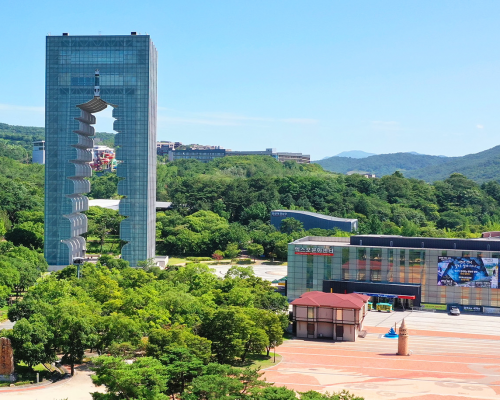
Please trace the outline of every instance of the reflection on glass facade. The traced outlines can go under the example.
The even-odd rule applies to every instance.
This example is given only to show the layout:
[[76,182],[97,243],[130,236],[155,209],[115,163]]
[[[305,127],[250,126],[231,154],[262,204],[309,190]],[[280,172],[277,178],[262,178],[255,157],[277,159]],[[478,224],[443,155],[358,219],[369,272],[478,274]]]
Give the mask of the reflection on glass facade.
[[[312,238],[322,239],[309,242],[304,238],[307,244],[315,247],[318,254],[322,246],[335,249],[335,256],[311,255],[297,254],[294,250],[301,239],[289,245],[288,260],[288,271],[287,294],[290,301],[297,298],[306,291],[315,290],[323,291],[323,280],[342,280],[362,282],[385,283],[412,285],[419,285],[421,289],[421,302],[431,304],[459,304],[471,306],[500,307],[500,289],[483,287],[438,286],[437,279],[439,258],[446,257],[463,257],[463,250],[447,250],[428,248],[423,249],[415,248],[374,247],[358,245],[351,245],[340,238]],[[471,257],[500,259],[500,251],[471,250],[466,252]]]
[[370,250],[370,281],[381,281],[381,273],[382,253],[382,249],[372,248]]
[[324,280],[328,280],[332,279],[332,257],[323,257],[324,259],[324,271],[323,278]]
[[307,257],[306,286],[307,289],[312,289],[313,287],[314,268],[313,261],[313,257],[312,255],[308,255]]
[[348,280],[350,279],[349,270],[349,248],[341,248],[342,256],[341,264],[342,266],[342,279],[344,280]]
[[[80,110],[77,106],[92,100],[94,95],[94,70],[100,69],[100,93],[102,100],[113,105],[114,129],[117,133],[115,140],[117,159],[123,162],[117,168],[117,175],[122,178],[118,186],[118,193],[124,197],[120,203],[120,213],[126,217],[120,225],[120,238],[126,242],[122,250],[122,257],[135,267],[138,261],[155,256],[156,142],[156,76],[157,52],[149,36],[145,35],[132,36],[48,36],[46,42],[46,136],[45,215],[45,257],[50,265],[66,265],[72,262],[72,258],[84,255],[85,243],[80,235],[86,231],[86,217],[80,213],[88,208],[88,202],[83,194],[89,191],[88,182],[82,178],[88,175],[86,166],[91,159],[88,143],[83,146],[76,132],[80,127]],[[85,135],[90,141],[94,130],[90,127],[90,134]],[[95,123],[89,120],[87,126]]]
[[382,278],[382,280],[389,282],[393,282],[393,276],[394,256],[394,250],[392,249],[387,249],[387,270],[386,279]]

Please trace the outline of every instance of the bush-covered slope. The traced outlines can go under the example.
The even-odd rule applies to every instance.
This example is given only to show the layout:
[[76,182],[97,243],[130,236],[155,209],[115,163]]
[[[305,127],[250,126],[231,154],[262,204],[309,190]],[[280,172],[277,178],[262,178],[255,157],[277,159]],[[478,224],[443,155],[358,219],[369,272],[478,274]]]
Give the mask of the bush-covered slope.
[[445,179],[453,173],[460,173],[466,176],[470,179],[476,182],[481,183],[493,180],[500,182],[500,146],[496,146],[488,150],[479,153],[467,155],[462,157],[447,158],[445,163],[437,166],[430,166],[405,173],[406,176],[421,179],[428,182],[432,182]]
[[12,145],[17,145],[27,150],[31,155],[32,147],[32,142],[36,140],[44,140],[44,127],[32,127],[9,125],[4,123],[0,123],[0,139]]
[[402,171],[409,171],[431,166],[443,165],[449,159],[437,156],[410,154],[412,153],[393,153],[391,154],[375,155],[361,159],[357,159],[345,157],[334,157],[314,162],[320,165],[325,169],[334,172],[346,174],[350,172],[365,173],[371,173],[380,176],[389,175],[397,170]]

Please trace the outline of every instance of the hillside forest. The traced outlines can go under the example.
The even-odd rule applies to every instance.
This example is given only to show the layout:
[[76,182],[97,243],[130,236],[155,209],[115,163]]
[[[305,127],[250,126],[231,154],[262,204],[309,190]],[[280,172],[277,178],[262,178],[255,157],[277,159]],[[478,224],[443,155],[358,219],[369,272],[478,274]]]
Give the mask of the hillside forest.
[[396,171],[402,172],[405,176],[424,180],[431,183],[440,180],[444,180],[453,173],[460,173],[480,184],[493,180],[500,181],[500,145],[475,154],[471,154],[460,157],[454,157],[434,156],[415,153],[398,153],[374,155],[362,158],[357,158],[346,156],[336,156],[317,161],[324,169],[334,172],[344,174],[357,173],[364,174],[369,173],[378,176],[390,175]]
[[[88,246],[101,256],[96,264],[86,263],[80,269],[70,266],[57,273],[45,274],[47,265],[43,257],[44,170],[42,165],[31,164],[28,158],[20,158],[17,151],[28,150],[21,140],[3,139],[12,149],[0,155],[0,252],[0,319],[7,311],[9,319],[17,322],[13,329],[0,334],[11,339],[18,368],[31,368],[49,364],[58,357],[73,370],[89,350],[100,354],[93,362],[95,384],[106,387],[107,393],[92,393],[95,400],[138,398],[160,400],[237,398],[242,399],[363,400],[349,393],[321,394],[314,392],[300,393],[270,385],[260,379],[258,368],[249,368],[255,360],[268,359],[273,347],[282,343],[287,322],[287,300],[266,282],[255,276],[251,267],[232,266],[224,277],[213,274],[206,264],[190,263],[161,270],[147,259],[136,268],[130,268],[127,262],[106,253],[118,253],[122,244],[118,238],[120,217],[116,211],[93,207],[87,213],[89,219]],[[359,233],[396,234],[412,236],[477,237],[485,230],[500,230],[500,184],[493,180],[479,184],[456,172],[431,184],[396,172],[377,179],[331,173],[317,164],[300,165],[293,162],[280,163],[271,157],[223,157],[205,164],[194,160],[170,162],[160,159],[157,168],[157,200],[173,202],[172,209],[157,213],[157,254],[235,259],[243,249],[252,257],[286,258],[287,243],[304,235],[348,235],[344,232],[315,229],[305,232],[299,221],[287,219],[278,230],[269,224],[270,211],[274,209],[295,209],[313,211],[339,217],[359,218]],[[91,177],[93,186],[90,198],[118,198],[116,175],[109,174]],[[136,358],[134,363],[124,362],[131,357]]]
[[[318,212],[338,217],[359,218],[359,233],[433,237],[479,237],[482,231],[500,230],[500,182],[493,180],[479,184],[461,174],[453,173],[445,179],[431,184],[415,178],[407,178],[399,171],[376,179],[370,179],[358,174],[346,175],[326,171],[318,164],[299,165],[293,162],[280,163],[270,157],[258,156],[220,158],[205,164],[195,160],[180,160],[170,163],[160,158],[157,168],[157,200],[173,202],[172,209],[157,213],[157,254],[192,256],[211,256],[217,251],[229,254],[255,246],[266,256],[285,259],[287,243],[305,235],[342,235],[346,233],[315,229],[305,233],[299,221],[288,221],[279,231],[269,224],[270,211],[274,209],[294,209]],[[43,198],[44,176],[43,166],[30,164],[18,159],[16,151],[8,151],[0,160],[0,234],[16,246],[20,245],[41,252],[43,248]],[[118,253],[122,244],[118,238],[120,217],[117,212],[93,207],[89,212],[89,247],[96,253]],[[90,198],[117,198],[117,175],[112,173],[92,176]],[[25,149],[20,141],[10,140],[7,145],[19,150]],[[26,135],[21,126],[17,131],[3,134]]]

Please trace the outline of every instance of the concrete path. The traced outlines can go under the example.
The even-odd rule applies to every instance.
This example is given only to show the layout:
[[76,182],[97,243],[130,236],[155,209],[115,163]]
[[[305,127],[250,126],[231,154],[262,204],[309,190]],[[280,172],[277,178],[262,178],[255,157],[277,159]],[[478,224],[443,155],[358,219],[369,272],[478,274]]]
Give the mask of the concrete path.
[[71,400],[92,400],[91,392],[104,392],[104,388],[94,386],[90,377],[91,372],[84,366],[76,368],[76,372],[74,377],[46,386],[39,388],[35,387],[27,388],[14,388],[0,391],[0,399],[3,400],[62,400],[66,399]]
[[[273,265],[255,264],[248,266],[252,266],[256,276],[266,280],[272,281],[283,277],[287,275],[287,265]],[[227,272],[231,266],[229,265],[224,265],[218,266],[212,265],[209,267],[214,269],[216,274],[220,276],[224,276]],[[245,264],[241,266],[246,266]]]
[[4,320],[6,321],[0,322],[0,330],[3,329],[12,329],[15,323],[8,320]]

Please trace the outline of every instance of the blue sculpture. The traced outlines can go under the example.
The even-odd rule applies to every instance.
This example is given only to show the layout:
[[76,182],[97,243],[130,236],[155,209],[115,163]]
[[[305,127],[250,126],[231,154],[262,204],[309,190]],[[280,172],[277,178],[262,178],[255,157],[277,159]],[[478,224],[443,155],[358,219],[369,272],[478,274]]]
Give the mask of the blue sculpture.
[[398,338],[398,334],[395,332],[394,328],[391,328],[389,332],[384,335],[384,337],[394,339]]

